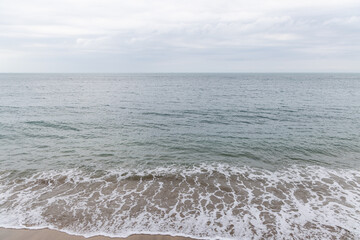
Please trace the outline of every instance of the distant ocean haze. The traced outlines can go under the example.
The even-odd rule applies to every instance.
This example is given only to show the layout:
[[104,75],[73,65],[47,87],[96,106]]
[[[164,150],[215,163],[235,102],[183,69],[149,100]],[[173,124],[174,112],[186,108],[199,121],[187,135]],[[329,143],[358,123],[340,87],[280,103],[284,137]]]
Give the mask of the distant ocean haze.
[[110,236],[127,236],[134,233],[170,234],[202,238],[239,239],[285,238],[291,235],[296,239],[360,238],[360,174],[360,74],[190,74],[0,74],[0,226],[35,228],[49,227],[86,236],[100,234]]

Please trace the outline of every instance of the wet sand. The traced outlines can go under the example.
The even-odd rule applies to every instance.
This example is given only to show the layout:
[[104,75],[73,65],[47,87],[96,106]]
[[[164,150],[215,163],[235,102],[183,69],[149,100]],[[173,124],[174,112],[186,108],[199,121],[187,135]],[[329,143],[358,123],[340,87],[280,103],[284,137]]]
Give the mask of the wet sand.
[[70,235],[66,233],[54,230],[44,229],[37,230],[19,229],[14,229],[0,228],[0,239],[3,240],[50,240],[48,239],[55,240],[193,240],[192,238],[180,237],[174,237],[166,235],[154,235],[138,234],[132,235],[126,238],[114,238],[102,236],[96,236],[87,238],[80,236]]

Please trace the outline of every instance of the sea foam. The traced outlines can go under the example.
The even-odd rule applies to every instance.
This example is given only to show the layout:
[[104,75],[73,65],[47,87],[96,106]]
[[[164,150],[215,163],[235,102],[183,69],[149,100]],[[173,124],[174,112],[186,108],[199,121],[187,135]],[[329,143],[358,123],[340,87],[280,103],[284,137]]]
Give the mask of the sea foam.
[[301,239],[356,238],[360,237],[360,178],[357,170],[338,170],[317,166],[302,167],[297,165],[273,171],[252,167],[238,167],[222,164],[204,165],[189,167],[172,166],[138,170],[122,169],[90,172],[78,169],[52,170],[27,174],[5,171],[0,174],[0,226],[16,228],[50,228],[85,236],[103,235],[124,237],[135,233],[156,234],[166,234],[208,239]]

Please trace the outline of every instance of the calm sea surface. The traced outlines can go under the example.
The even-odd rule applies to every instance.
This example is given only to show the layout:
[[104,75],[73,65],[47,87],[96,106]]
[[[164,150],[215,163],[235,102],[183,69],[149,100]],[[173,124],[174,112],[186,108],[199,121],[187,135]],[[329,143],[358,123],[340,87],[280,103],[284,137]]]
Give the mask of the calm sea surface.
[[273,239],[318,239],[337,238],[360,239],[360,74],[0,74],[0,227],[52,228],[87,236],[99,234],[110,236],[127,236],[134,233],[169,234],[208,239]]

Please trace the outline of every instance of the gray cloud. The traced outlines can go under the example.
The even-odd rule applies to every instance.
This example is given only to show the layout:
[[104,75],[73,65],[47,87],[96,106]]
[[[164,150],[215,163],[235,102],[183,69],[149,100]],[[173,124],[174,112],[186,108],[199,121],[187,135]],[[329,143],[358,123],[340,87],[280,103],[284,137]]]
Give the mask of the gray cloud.
[[205,0],[192,1],[158,0],[117,1],[113,0],[102,1],[98,0],[55,1],[29,0],[0,1],[0,72],[121,72],[216,71],[256,71],[359,71],[360,61],[360,2],[356,0],[320,0],[306,1],[279,0],[273,1],[257,0],[253,1]]

